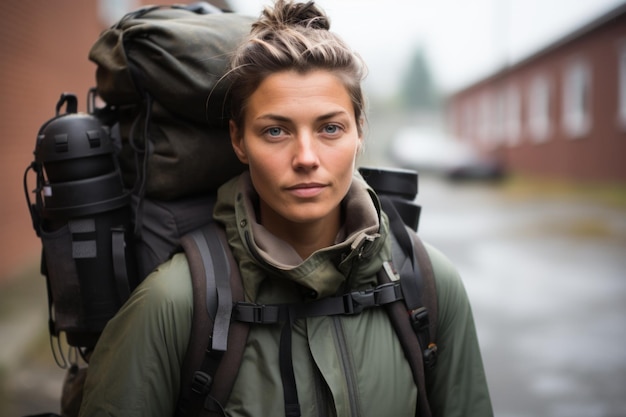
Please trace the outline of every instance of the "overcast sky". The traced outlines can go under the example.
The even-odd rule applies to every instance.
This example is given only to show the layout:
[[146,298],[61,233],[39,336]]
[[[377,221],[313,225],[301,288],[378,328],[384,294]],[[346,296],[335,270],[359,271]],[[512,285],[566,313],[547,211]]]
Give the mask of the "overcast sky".
[[[366,86],[371,92],[378,93],[395,90],[405,71],[411,51],[420,46],[424,49],[438,84],[446,91],[457,89],[497,69],[507,61],[513,62],[554,41],[626,1],[622,0],[316,0],[331,16],[331,29],[337,32],[356,50],[363,56],[370,70]],[[257,16],[264,5],[271,4],[271,0],[230,0],[231,4],[240,12]]]

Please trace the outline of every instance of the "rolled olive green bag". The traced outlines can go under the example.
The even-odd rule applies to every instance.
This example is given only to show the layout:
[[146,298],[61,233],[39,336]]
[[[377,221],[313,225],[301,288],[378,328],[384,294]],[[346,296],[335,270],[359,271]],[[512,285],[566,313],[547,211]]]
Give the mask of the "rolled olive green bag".
[[148,7],[128,14],[112,27],[104,31],[90,50],[89,59],[97,64],[96,78],[98,95],[117,112],[121,139],[120,163],[126,185],[137,190],[140,195],[166,200],[212,191],[228,179],[246,169],[238,161],[230,145],[227,122],[229,113],[227,92],[229,83],[223,78],[232,52],[249,32],[253,18],[232,13],[207,13],[182,7]]

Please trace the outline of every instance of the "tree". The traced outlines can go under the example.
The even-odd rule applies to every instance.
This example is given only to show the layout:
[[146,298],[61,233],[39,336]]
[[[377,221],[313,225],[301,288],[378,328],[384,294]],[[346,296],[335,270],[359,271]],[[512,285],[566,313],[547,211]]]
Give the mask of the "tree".
[[423,110],[433,110],[437,108],[440,103],[438,92],[425,56],[421,48],[417,48],[408,64],[408,68],[401,86],[401,99],[404,105],[410,109]]

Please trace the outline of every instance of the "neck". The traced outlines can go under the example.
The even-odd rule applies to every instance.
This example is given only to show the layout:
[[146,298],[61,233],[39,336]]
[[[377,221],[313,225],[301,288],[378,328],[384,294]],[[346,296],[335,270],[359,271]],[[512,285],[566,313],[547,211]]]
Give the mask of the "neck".
[[330,246],[334,243],[340,227],[341,219],[341,211],[339,207],[330,215],[316,221],[304,223],[297,223],[273,216],[264,215],[264,211],[261,204],[261,211],[260,222],[266,229],[277,237],[283,240],[292,246],[302,259],[308,258],[311,254],[320,249]]

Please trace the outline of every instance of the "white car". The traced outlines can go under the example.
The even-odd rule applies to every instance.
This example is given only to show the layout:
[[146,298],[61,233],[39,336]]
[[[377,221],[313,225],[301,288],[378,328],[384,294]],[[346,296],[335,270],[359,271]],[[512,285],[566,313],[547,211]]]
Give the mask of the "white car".
[[419,128],[407,128],[400,131],[392,140],[390,147],[390,157],[398,166],[417,170],[421,174],[430,174],[440,175],[452,179],[480,179],[497,180],[504,177],[504,165],[498,160],[482,155],[466,143],[453,139],[439,131]]

